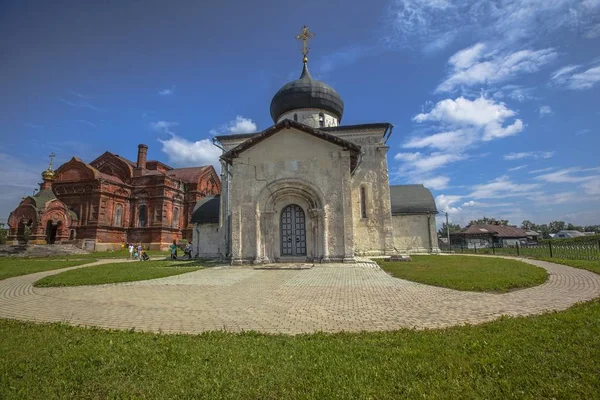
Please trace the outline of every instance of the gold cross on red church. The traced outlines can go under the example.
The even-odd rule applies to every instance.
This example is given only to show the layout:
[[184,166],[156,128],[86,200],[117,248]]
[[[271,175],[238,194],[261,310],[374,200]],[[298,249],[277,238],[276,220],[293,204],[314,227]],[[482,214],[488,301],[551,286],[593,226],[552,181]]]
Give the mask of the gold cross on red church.
[[49,168],[47,169],[52,170],[53,158],[56,156],[54,152],[53,152],[48,156],[50,157]]
[[308,62],[307,55],[310,49],[307,45],[308,41],[315,35],[313,32],[310,32],[307,26],[303,26],[300,34],[296,35],[296,39],[302,41],[302,48],[301,50],[303,54],[303,62]]

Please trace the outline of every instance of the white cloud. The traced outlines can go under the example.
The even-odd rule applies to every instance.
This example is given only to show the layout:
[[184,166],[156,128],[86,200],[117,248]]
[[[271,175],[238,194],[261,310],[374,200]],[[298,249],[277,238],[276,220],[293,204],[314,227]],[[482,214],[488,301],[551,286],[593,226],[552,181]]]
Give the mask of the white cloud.
[[588,39],[593,39],[599,37],[600,37],[600,23],[597,24],[592,26],[584,33],[584,37]]
[[461,50],[456,53],[450,58],[448,62],[455,68],[460,69],[466,69],[470,67],[478,61],[482,57],[486,44],[480,42],[468,48]]
[[70,101],[59,97],[58,99],[64,103],[73,107],[80,108],[86,108],[91,109],[97,111],[104,111],[104,110],[86,101],[79,99],[80,100]]
[[410,183],[422,183],[427,187],[434,190],[441,190],[448,187],[450,180],[449,176],[441,175],[433,175],[433,172],[447,165],[467,158],[467,156],[461,154],[443,153],[435,152],[428,155],[418,152],[413,153],[399,153],[395,155],[394,159],[402,162],[396,173],[393,176],[393,180],[401,180]]
[[575,133],[575,136],[579,136],[584,135],[590,132],[591,130],[586,128],[586,129],[579,130],[579,131]]
[[523,169],[527,167],[527,165],[519,165],[519,166],[507,169],[509,170],[507,171],[517,171]]
[[581,66],[575,65],[568,65],[554,72],[551,76],[550,81],[553,85],[573,90],[585,90],[593,87],[600,82],[600,66],[594,66],[582,72],[576,73],[574,72],[582,67]]
[[507,84],[498,89],[494,91],[492,96],[497,99],[503,99],[504,97],[521,102],[528,100],[536,99],[536,96],[533,95],[534,88],[528,88],[517,85],[511,84]]
[[180,124],[177,123],[179,122],[159,121],[155,121],[157,122],[152,122],[151,121],[150,126],[153,130],[160,131],[169,131],[174,127]]
[[478,203],[472,200],[469,201],[462,204],[462,207],[471,207],[476,206],[480,203]]
[[596,168],[590,168],[572,167],[563,169],[550,173],[537,176],[536,179],[542,180],[546,182],[555,183],[578,183],[591,181],[600,178],[600,175],[581,175],[582,173],[595,172],[600,171],[600,167]]
[[581,185],[581,186],[587,194],[596,196],[600,196],[600,176],[595,176],[590,179],[586,182]]
[[159,95],[162,96],[168,96],[173,94],[174,93],[174,89],[173,87],[171,88],[166,88],[159,91],[158,92]]
[[442,190],[447,188],[450,180],[450,178],[446,176],[433,176],[435,177],[424,178],[421,183],[426,187],[435,190]]
[[513,78],[521,74],[536,72],[543,66],[554,60],[558,55],[554,49],[550,48],[538,50],[522,50],[514,52],[491,52],[487,54],[482,53],[484,46],[481,42],[476,45],[458,52],[449,59],[451,70],[448,78],[437,87],[436,92],[448,92],[460,87],[478,86],[497,83]]
[[538,169],[530,171],[529,170],[529,174],[535,174],[549,171],[554,169],[554,167],[548,167],[546,168]]
[[574,192],[569,192],[547,193],[541,193],[533,195],[528,197],[529,200],[546,205],[554,205],[574,203],[581,203],[588,202],[595,199],[593,197],[579,193]]
[[514,152],[506,154],[502,157],[506,160],[518,160],[527,158],[536,159],[545,159],[553,157],[555,154],[555,152],[541,151],[532,151],[530,152]]
[[248,118],[238,115],[235,119],[230,121],[226,124],[221,126],[220,128],[211,130],[210,132],[212,135],[235,134],[252,133],[257,132],[258,128],[255,122],[252,121],[252,119]]
[[513,182],[506,176],[501,176],[490,182],[484,184],[480,184],[472,186],[472,192],[467,196],[474,199],[485,199],[502,198],[516,196],[523,196],[524,194],[528,194],[540,188],[541,184],[522,184]]
[[565,78],[566,77],[571,75],[572,74],[570,73],[581,67],[578,65],[567,65],[553,72],[551,76],[551,80],[560,80]]
[[[445,99],[437,103],[430,112],[417,114],[412,120],[419,122],[432,121],[451,126],[467,128],[476,128],[480,135],[479,139],[485,141],[514,135],[522,131],[524,127],[522,120],[516,119],[512,124],[504,126],[505,121],[509,118],[515,116],[516,112],[507,108],[505,104],[485,97],[480,97],[474,100],[470,100],[463,97],[459,97],[454,100],[450,99]],[[404,147],[423,147],[428,146],[442,148],[451,144],[465,143],[465,147],[477,140],[479,138],[473,137],[474,131],[462,131],[446,132],[423,138],[413,138]],[[462,135],[460,141],[453,140]]]
[[553,112],[550,106],[544,105],[545,106],[541,106],[538,110],[540,118],[541,117],[552,114]]
[[386,38],[386,43],[410,47],[419,47],[427,51],[445,48],[456,40],[476,36],[486,40],[493,40],[508,45],[518,43],[526,43],[545,38],[550,34],[561,30],[574,31],[587,38],[594,38],[599,30],[597,16],[600,6],[596,0],[575,1],[571,0],[499,0],[495,1],[483,0],[463,0],[459,1],[439,0],[393,0],[388,9],[388,24],[386,32],[391,31]]
[[168,157],[170,162],[178,166],[189,166],[212,165],[219,171],[220,167],[219,158],[222,152],[214,145],[210,139],[203,139],[196,141],[190,141],[171,133],[171,137],[165,140],[159,139],[157,140],[162,143],[162,150]]
[[429,136],[421,137],[414,137],[402,146],[405,148],[422,148],[429,147],[441,150],[447,150],[459,148],[463,148],[468,146],[477,140],[477,131],[470,129],[457,129],[457,130],[438,133]]
[[462,207],[456,206],[452,206],[456,203],[461,200],[464,196],[452,195],[447,195],[441,194],[435,197],[435,202],[438,209],[441,212],[455,213],[460,211]]
[[600,66],[596,66],[598,67],[591,68],[581,73],[574,74],[570,77],[570,81],[568,85],[569,88],[575,90],[581,90],[588,89],[594,86],[600,82]]
[[433,109],[428,113],[422,113],[417,115],[412,119],[418,122],[431,121],[439,121],[452,124],[463,125],[485,126],[493,122],[503,121],[507,118],[515,115],[515,112],[509,109],[502,103],[497,103],[493,100],[484,97],[480,97],[474,100],[470,100],[459,96],[456,100],[448,99],[443,100],[437,103]]
[[425,155],[418,152],[416,153],[397,153],[394,160],[404,161],[407,169],[418,173],[429,172],[441,168],[447,164],[466,159],[466,155],[446,153],[432,153],[429,155]]

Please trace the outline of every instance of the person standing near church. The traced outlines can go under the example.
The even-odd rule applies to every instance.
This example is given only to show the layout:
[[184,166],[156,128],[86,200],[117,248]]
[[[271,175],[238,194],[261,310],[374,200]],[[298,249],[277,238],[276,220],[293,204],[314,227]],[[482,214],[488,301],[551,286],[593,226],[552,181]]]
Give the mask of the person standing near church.
[[177,259],[177,247],[176,240],[173,240],[173,242],[170,246],[171,255],[171,259]]
[[134,246],[133,244],[129,244],[128,247],[129,254],[129,258],[127,259],[133,259]]

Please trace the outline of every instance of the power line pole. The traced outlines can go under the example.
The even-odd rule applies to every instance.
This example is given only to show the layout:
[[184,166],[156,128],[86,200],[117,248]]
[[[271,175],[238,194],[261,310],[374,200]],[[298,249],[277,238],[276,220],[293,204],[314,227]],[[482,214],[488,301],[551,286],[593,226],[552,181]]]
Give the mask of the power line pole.
[[451,244],[450,241],[450,234],[449,225],[448,212],[445,212],[446,216],[446,220],[447,236],[448,243],[449,249]]

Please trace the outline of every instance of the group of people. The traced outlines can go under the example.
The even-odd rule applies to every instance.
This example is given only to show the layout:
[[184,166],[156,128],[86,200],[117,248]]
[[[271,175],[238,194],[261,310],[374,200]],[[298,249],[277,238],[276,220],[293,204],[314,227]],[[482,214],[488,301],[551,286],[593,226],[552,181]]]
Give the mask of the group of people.
[[[173,242],[170,246],[170,253],[171,259],[177,259],[178,254],[177,253],[179,247],[176,240],[173,240]],[[191,259],[192,257],[192,250],[191,246],[188,242],[183,248],[184,253],[183,257],[187,257],[187,259]]]
[[129,259],[139,260],[140,261],[146,261],[150,259],[146,252],[143,248],[141,244],[136,245],[132,244],[127,244],[128,249],[129,253]]
[[[129,259],[137,260],[141,261],[145,261],[150,259],[146,252],[143,248],[141,244],[133,245],[135,244],[126,244],[121,247],[126,247],[129,252]],[[170,259],[177,259],[178,255],[178,250],[180,246],[177,245],[177,241],[173,239],[173,242],[170,246]],[[192,247],[188,242],[186,245],[181,247],[183,251],[183,258],[192,259]]]

